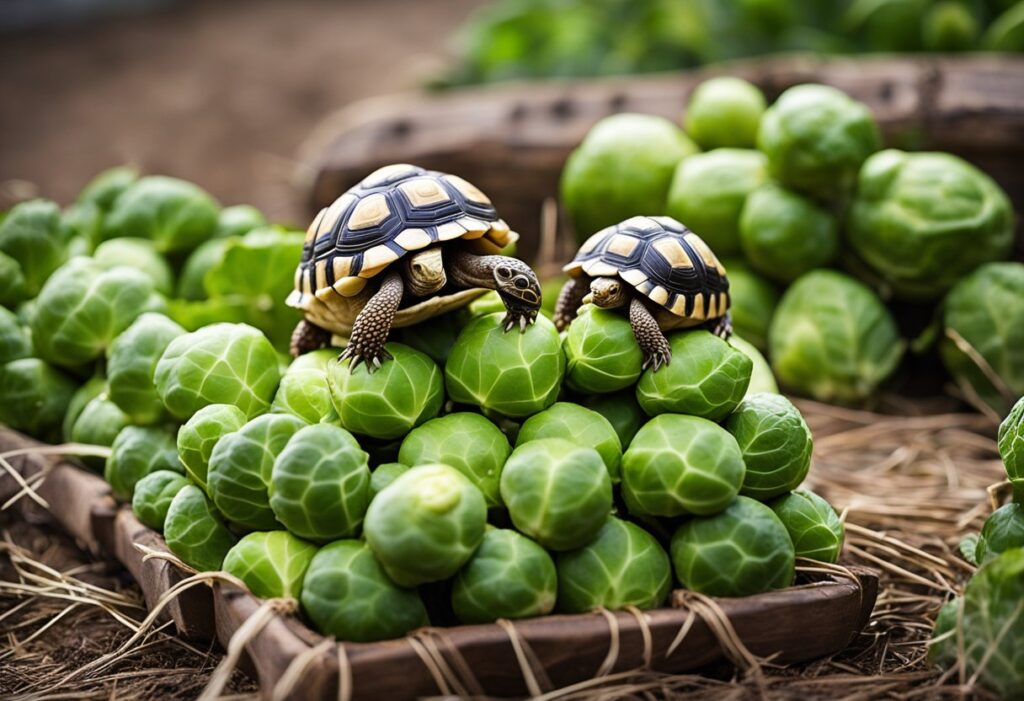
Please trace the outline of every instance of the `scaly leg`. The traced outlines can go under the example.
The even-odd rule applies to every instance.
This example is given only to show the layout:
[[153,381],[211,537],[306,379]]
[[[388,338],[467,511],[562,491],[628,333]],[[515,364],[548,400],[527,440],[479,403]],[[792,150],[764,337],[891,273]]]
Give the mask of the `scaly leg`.
[[307,320],[301,320],[292,334],[290,345],[290,354],[294,359],[304,354],[327,346],[330,342],[331,336],[329,332]]
[[712,320],[708,323],[707,327],[714,335],[718,336],[724,340],[728,340],[732,336],[733,330],[730,313],[727,313],[720,318]]
[[570,325],[575,318],[584,298],[589,291],[589,278],[581,276],[569,279],[561,289],[555,308],[553,321],[558,331],[563,331]]
[[635,296],[631,301],[629,307],[629,318],[636,339],[644,355],[643,370],[652,367],[655,372],[663,365],[668,365],[671,360],[671,349],[669,343],[654,317],[645,305]]
[[339,357],[339,361],[350,357],[350,371],[354,371],[360,362],[365,362],[370,374],[381,367],[382,359],[388,359],[392,357],[384,347],[391,329],[393,320],[402,299],[404,286],[400,273],[395,271],[386,274],[379,289],[367,302],[356,318],[352,328],[348,345]]

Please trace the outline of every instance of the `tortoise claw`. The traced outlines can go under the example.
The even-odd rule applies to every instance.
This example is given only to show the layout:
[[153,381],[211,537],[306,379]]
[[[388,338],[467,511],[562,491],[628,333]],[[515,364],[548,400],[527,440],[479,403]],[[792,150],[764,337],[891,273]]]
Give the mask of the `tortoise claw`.
[[671,354],[664,352],[654,352],[646,356],[642,365],[642,370],[646,370],[650,367],[656,373],[661,367],[669,365],[671,360]]

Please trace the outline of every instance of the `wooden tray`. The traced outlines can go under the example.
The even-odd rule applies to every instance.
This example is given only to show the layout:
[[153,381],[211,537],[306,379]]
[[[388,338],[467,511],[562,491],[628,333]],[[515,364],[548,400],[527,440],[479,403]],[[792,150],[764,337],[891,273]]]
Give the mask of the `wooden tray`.
[[[494,624],[423,630],[411,638],[375,643],[339,644],[326,640],[294,617],[277,615],[245,645],[245,667],[259,679],[261,688],[268,699],[293,664],[288,699],[338,698],[340,670],[344,662],[345,688],[353,699],[408,699],[463,689],[498,696],[521,696],[531,692],[526,678],[534,678],[542,691],[594,678],[615,644],[619,650],[606,674],[636,669],[649,662],[652,669],[673,673],[690,672],[723,660],[726,654],[705,619],[696,616],[683,642],[667,655],[680,630],[692,616],[686,607],[646,611],[639,616],[626,612],[603,614],[561,615],[517,621],[512,631]],[[787,665],[826,656],[842,650],[867,622],[877,597],[878,574],[865,568],[851,568],[858,581],[827,575],[792,588],[744,598],[715,600],[751,653]],[[26,479],[40,470],[50,471],[36,491],[48,504],[53,518],[82,545],[95,553],[116,557],[138,581],[149,606],[189,574],[163,559],[145,559],[145,551],[169,552],[161,536],[137,521],[128,506],[117,508],[103,479],[68,462],[29,456],[10,460]],[[244,622],[260,607],[261,601],[242,589],[226,584],[190,588],[165,611],[183,637],[197,639],[217,638],[224,647]],[[422,655],[427,647],[436,650],[444,664],[458,671],[461,664],[473,672],[448,681],[432,672]],[[14,431],[0,426],[0,451],[41,445]],[[6,500],[20,488],[6,472],[0,479],[0,498]],[[27,518],[40,518],[46,512],[25,497],[17,503]],[[673,602],[682,605],[683,592],[674,592]]]

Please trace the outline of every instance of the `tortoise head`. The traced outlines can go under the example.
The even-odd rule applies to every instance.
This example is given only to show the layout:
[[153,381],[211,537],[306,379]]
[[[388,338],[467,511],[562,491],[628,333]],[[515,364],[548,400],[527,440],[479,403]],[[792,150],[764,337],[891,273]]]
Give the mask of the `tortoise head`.
[[592,280],[590,287],[590,293],[583,298],[583,303],[593,303],[598,307],[608,309],[621,307],[626,305],[628,298],[623,282],[614,277],[598,277]]
[[412,294],[422,297],[435,293],[442,289],[447,281],[442,252],[439,247],[433,247],[411,253],[404,260],[406,285]]
[[541,305],[541,286],[535,273],[527,264],[515,258],[508,257],[500,259],[493,268],[493,275],[495,282],[495,288],[509,312],[533,313],[534,316]]

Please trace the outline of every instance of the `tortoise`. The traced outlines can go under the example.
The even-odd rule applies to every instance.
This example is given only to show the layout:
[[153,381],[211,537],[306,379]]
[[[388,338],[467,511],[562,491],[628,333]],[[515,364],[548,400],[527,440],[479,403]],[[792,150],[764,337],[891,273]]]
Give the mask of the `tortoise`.
[[561,290],[556,306],[554,320],[559,331],[569,326],[581,304],[592,303],[601,308],[626,308],[637,341],[644,355],[643,369],[651,367],[656,371],[671,361],[671,349],[664,331],[704,325],[715,334],[727,339],[731,334],[729,283],[725,269],[706,243],[684,225],[671,217],[636,216],[595,233],[582,245],[573,261],[563,269],[571,278]]
[[371,373],[390,357],[384,346],[392,327],[407,326],[467,304],[490,289],[497,291],[506,308],[505,332],[518,325],[521,332],[535,320],[541,304],[541,288],[535,273],[523,262],[499,252],[519,238],[498,215],[490,200],[479,189],[460,177],[401,163],[379,168],[319,212],[308,228],[301,259],[295,274],[295,288],[286,302],[305,314],[292,336],[291,349],[293,357],[329,344],[333,335],[350,337],[340,359],[350,358],[351,370],[364,361]]

